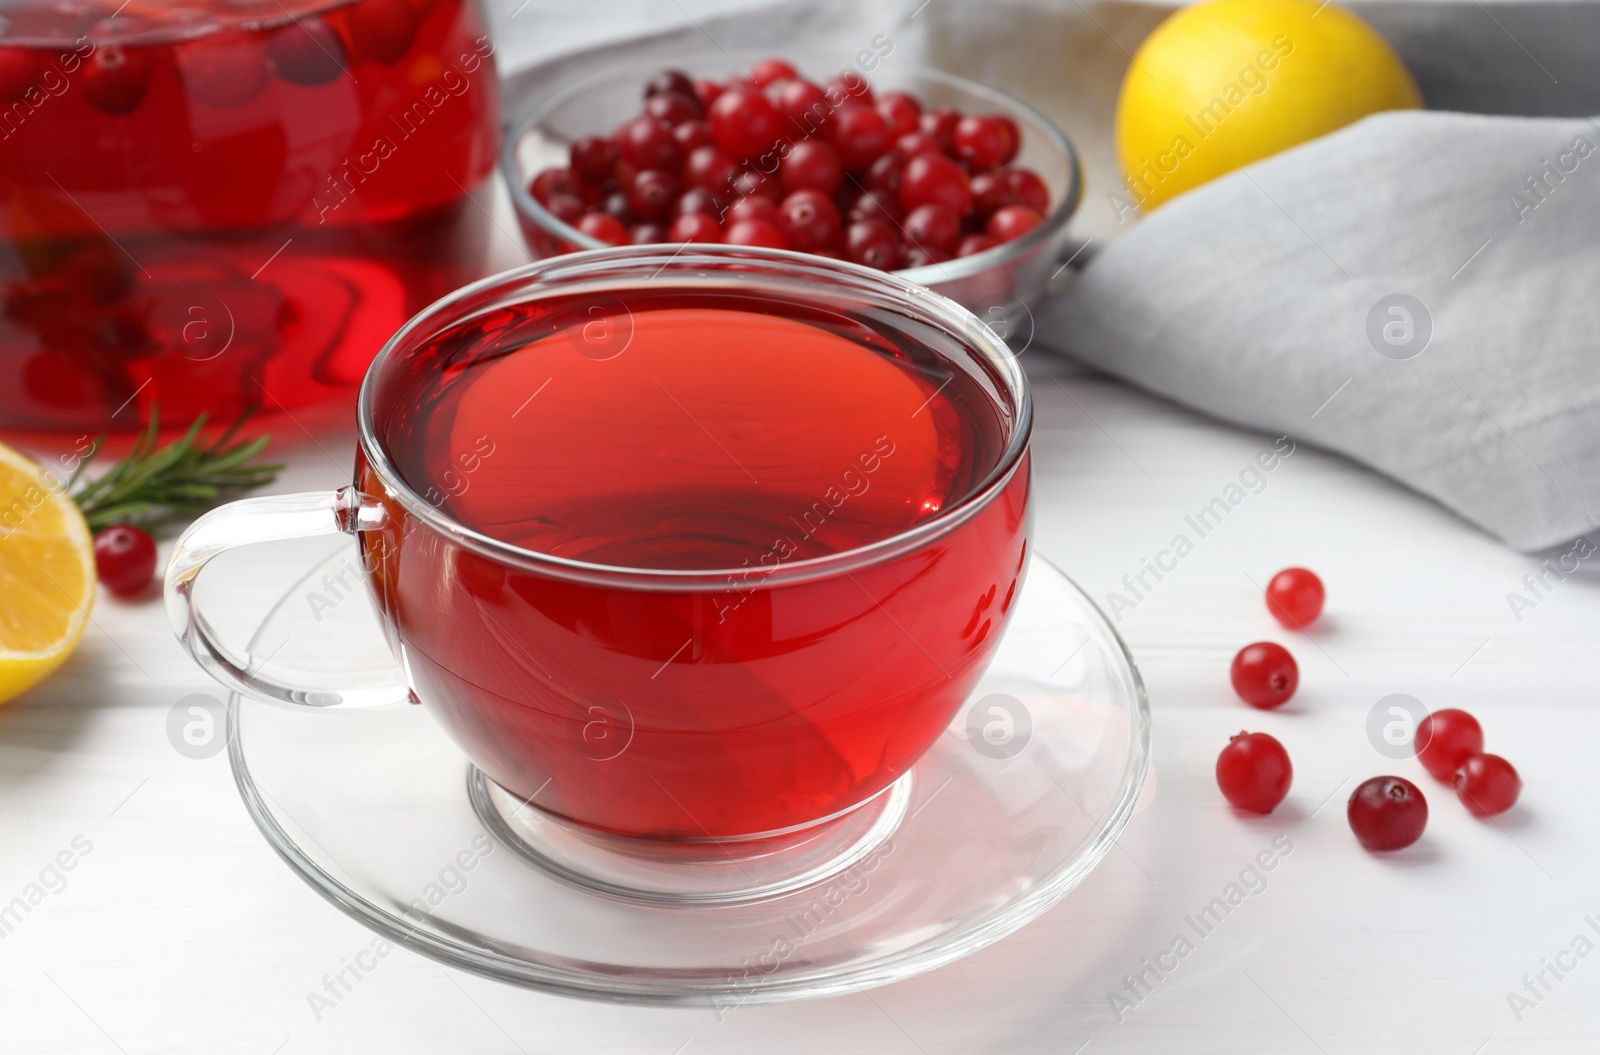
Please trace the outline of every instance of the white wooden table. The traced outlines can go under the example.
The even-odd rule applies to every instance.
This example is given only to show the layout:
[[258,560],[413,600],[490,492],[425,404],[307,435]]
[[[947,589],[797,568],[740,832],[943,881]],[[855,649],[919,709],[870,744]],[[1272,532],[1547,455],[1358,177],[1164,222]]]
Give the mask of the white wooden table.
[[[0,903],[20,894],[64,850],[75,865],[0,941],[0,1051],[21,1053],[594,1052],[1077,1052],[1354,1052],[1593,1051],[1600,1021],[1600,956],[1556,958],[1582,933],[1600,945],[1600,823],[1595,814],[1600,583],[1572,576],[1517,623],[1505,597],[1534,566],[1434,506],[1342,461],[1302,447],[1121,620],[1148,683],[1155,714],[1155,763],[1146,800],[1114,854],[1061,906],[1002,943],[926,977],[846,999],[714,1013],[611,1007],[536,994],[465,975],[400,949],[318,1021],[306,998],[370,937],[287,871],[257,834],[234,791],[224,755],[192,761],[169,745],[164,722],[175,700],[213,687],[170,637],[158,603],[123,605],[102,596],[81,649],[57,676],[0,712]],[[1102,597],[1184,529],[1183,519],[1224,488],[1268,438],[1221,427],[1040,357],[1030,364],[1036,395],[1037,545]],[[1373,703],[1391,692],[1471,709],[1528,781],[1524,802],[1497,824],[1474,820],[1412,760],[1392,763],[1372,748],[1365,727]],[[1242,820],[1223,804],[1211,777],[1215,752],[1241,727],[1273,732],[1293,753],[1297,773],[1289,801],[1268,819]],[[1382,859],[1359,850],[1345,824],[1342,804],[1356,781],[1390,771],[1422,784],[1434,809],[1426,837],[1414,849]],[[1225,672],[1235,649],[1261,637],[1289,643],[1303,667],[1302,690],[1280,713],[1256,713],[1232,698]],[[1329,609],[1313,644],[1275,628],[1254,585],[1291,562],[1318,569],[1330,587]],[[1186,924],[1281,835],[1293,846],[1222,923],[1202,938]],[[284,490],[335,487],[349,472],[316,445],[286,438]],[[1134,1005],[1114,1014],[1107,996],[1184,934],[1195,947]],[[1549,962],[1575,964],[1536,1005],[1515,1016],[1506,996]],[[321,438],[342,460],[351,440]]]
[[[955,965],[886,989],[815,1003],[714,1012],[616,1007],[541,995],[477,978],[398,949],[319,1019],[307,999],[371,938],[287,871],[256,832],[234,790],[224,755],[194,761],[170,746],[165,720],[177,699],[215,688],[178,649],[157,603],[121,604],[103,595],[81,648],[58,676],[0,711],[0,906],[33,892],[37,901],[13,924],[0,917],[0,1053],[452,1053],[956,1053],[995,1052],[1437,1053],[1594,1052],[1600,1033],[1600,956],[1572,952],[1600,948],[1600,782],[1593,757],[1600,742],[1600,578],[1572,575],[1517,620],[1506,598],[1537,566],[1399,486],[1303,446],[1203,539],[1123,615],[1120,625],[1142,667],[1155,712],[1155,762],[1147,794],[1118,848],[1067,901],[1014,936]],[[1103,600],[1156,554],[1272,440],[1202,419],[1029,352],[1036,402],[1036,544]],[[1472,710],[1528,782],[1522,804],[1496,823],[1474,820],[1412,760],[1389,761],[1368,742],[1368,711],[1390,693]],[[1290,748],[1297,772],[1289,800],[1270,818],[1242,819],[1223,804],[1211,774],[1216,752],[1241,727],[1274,733]],[[1389,771],[1417,780],[1434,808],[1423,842],[1388,858],[1362,852],[1347,829],[1342,805],[1356,782]],[[1288,643],[1301,663],[1302,689],[1281,712],[1256,713],[1232,698],[1226,668],[1237,647],[1264,637]],[[1312,641],[1282,632],[1267,616],[1256,584],[1290,563],[1314,567],[1329,585],[1329,608]],[[353,436],[279,436],[286,492],[347,483]],[[1227,917],[1203,936],[1186,922],[1236,882],[1244,893]],[[1259,881],[1239,874],[1275,845],[1276,866]],[[1169,954],[1180,935],[1193,947],[1181,960]]]

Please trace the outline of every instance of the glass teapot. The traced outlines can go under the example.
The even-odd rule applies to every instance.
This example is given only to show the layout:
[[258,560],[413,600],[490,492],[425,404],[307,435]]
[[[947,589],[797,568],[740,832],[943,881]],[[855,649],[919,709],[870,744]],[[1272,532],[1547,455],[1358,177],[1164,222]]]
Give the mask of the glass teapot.
[[163,424],[183,424],[203,412],[225,421],[251,405],[289,413],[342,397],[349,402],[370,358],[408,317],[443,294],[482,274],[490,217],[469,195],[492,173],[497,147],[498,104],[492,41],[473,0],[0,0],[0,428],[34,433],[138,429],[156,404]]

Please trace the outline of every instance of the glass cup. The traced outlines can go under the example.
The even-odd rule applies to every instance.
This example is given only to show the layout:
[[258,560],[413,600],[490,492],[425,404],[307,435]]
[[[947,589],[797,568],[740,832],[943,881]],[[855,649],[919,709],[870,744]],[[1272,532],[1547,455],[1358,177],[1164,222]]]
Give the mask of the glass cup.
[[[166,575],[166,602],[174,630],[200,664],[224,685],[250,698],[291,706],[344,709],[410,702],[427,706],[477,769],[474,795],[622,852],[723,860],[737,843],[758,856],[808,838],[889,792],[950,723],[992,657],[1021,584],[1029,538],[1031,402],[1025,378],[1003,341],[955,302],[890,274],[790,252],[716,247],[641,247],[579,253],[545,260],[465,288],[420,313],[393,337],[371,366],[361,390],[355,481],[336,492],[249,498],[212,511],[194,523],[177,544]],[[397,470],[390,428],[421,380],[561,328],[560,317],[518,324],[499,345],[483,342],[511,307],[624,303],[642,291],[735,298],[744,305],[804,305],[808,311],[871,320],[898,319],[955,352],[943,366],[995,424],[996,442],[962,496],[898,534],[819,556],[774,557],[706,570],[596,563],[510,543],[462,524],[444,508],[443,496],[464,492],[483,459],[497,457],[494,434],[437,462],[426,481]],[[351,535],[398,668],[384,685],[325,685],[291,671],[273,671],[220,641],[192,593],[200,571],[216,554],[249,543],[339,533]],[[892,451],[891,439],[846,468],[842,486],[854,494]],[[815,424],[771,415],[758,428],[808,432]]]

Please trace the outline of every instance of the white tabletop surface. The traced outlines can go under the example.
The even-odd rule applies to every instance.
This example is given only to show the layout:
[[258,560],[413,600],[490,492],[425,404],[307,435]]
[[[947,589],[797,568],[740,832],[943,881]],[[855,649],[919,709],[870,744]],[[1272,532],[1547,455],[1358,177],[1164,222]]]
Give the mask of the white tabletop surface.
[[[1117,848],[1063,904],[1003,942],[924,977],[851,997],[715,1013],[603,1005],[517,990],[398,949],[319,1021],[307,996],[371,937],[291,874],[257,833],[234,790],[225,755],[193,761],[170,746],[165,720],[181,696],[216,690],[172,640],[158,602],[122,604],[102,594],[80,649],[54,678],[0,710],[0,904],[20,894],[65,850],[75,867],[0,940],[0,1053],[451,1053],[957,1053],[994,1052],[1439,1053],[1595,1051],[1600,1033],[1600,956],[1571,954],[1600,948],[1600,825],[1594,752],[1600,741],[1600,579],[1571,575],[1517,619],[1506,598],[1539,561],[1510,551],[1431,503],[1340,459],[1301,446],[1119,622],[1146,678],[1155,717],[1154,764],[1145,798]],[[1219,494],[1271,439],[1216,424],[1031,352],[1025,358],[1035,385],[1036,546],[1102,599],[1186,529],[1184,518]],[[1367,740],[1368,711],[1391,692],[1472,710],[1527,781],[1522,803],[1496,822],[1475,820],[1413,760],[1386,760]],[[1211,774],[1217,750],[1240,728],[1269,731],[1288,745],[1297,771],[1289,800],[1268,818],[1243,819],[1223,803]],[[1380,858],[1358,848],[1344,820],[1344,800],[1360,779],[1392,771],[1417,781],[1434,807],[1427,834],[1413,849]],[[1289,644],[1302,666],[1299,695],[1274,714],[1244,708],[1228,688],[1227,665],[1239,646],[1264,637]],[[1328,612],[1312,638],[1283,632],[1268,617],[1256,585],[1291,563],[1316,568],[1329,586]],[[285,492],[348,483],[352,435],[278,436]],[[1213,933],[1198,939],[1185,923],[1282,835],[1293,848]],[[1183,933],[1195,949],[1120,1017],[1107,997]]]

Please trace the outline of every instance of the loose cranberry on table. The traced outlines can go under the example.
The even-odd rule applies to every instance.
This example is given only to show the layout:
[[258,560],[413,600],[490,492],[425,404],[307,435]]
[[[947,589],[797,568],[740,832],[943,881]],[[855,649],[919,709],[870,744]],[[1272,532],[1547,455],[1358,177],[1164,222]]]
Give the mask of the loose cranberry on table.
[[1428,807],[1422,792],[1408,780],[1397,776],[1381,776],[1369,779],[1355,789],[1347,805],[1348,823],[1362,846],[1368,850],[1381,852],[1401,849],[1414,844],[1421,836],[1428,820]]
[[1499,814],[1511,808],[1519,797],[1522,784],[1519,774],[1508,761],[1497,755],[1485,753],[1475,753],[1466,758],[1451,779],[1460,799],[1473,816],[1483,817]]
[[1438,780],[1450,781],[1467,757],[1483,751],[1484,737],[1480,724],[1471,714],[1459,709],[1448,708],[1430,713],[1419,722],[1414,737],[1418,759],[1426,770]]
[[157,549],[154,541],[148,533],[131,525],[113,525],[94,534],[93,545],[97,576],[113,595],[125,598],[136,596],[145,590],[154,579],[157,561]]
[[1216,765],[1216,777],[1219,788],[1231,805],[1246,811],[1263,814],[1269,813],[1286,798],[1292,782],[1293,770],[1287,751],[1279,741],[1268,734],[1242,732],[1232,737],[1219,755]]
[[1293,696],[1298,684],[1298,668],[1293,656],[1282,646],[1272,642],[1258,642],[1246,646],[1237,653],[1231,665],[1230,675],[1232,684],[1237,694],[1250,705],[1262,709],[1276,708]]
[[1316,574],[1304,568],[1292,567],[1279,572],[1269,581],[1266,590],[1266,600],[1269,611],[1281,624],[1291,629],[1303,629],[1314,623],[1321,613],[1325,602],[1325,590],[1322,582]]

